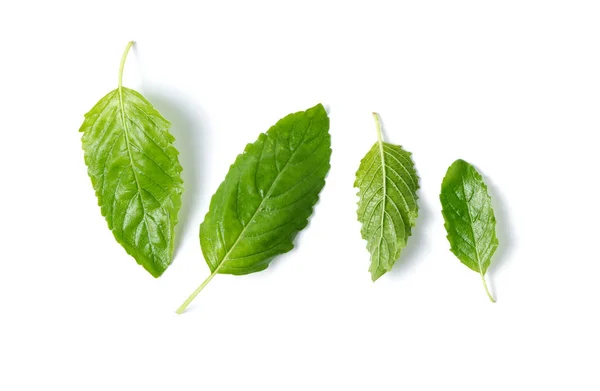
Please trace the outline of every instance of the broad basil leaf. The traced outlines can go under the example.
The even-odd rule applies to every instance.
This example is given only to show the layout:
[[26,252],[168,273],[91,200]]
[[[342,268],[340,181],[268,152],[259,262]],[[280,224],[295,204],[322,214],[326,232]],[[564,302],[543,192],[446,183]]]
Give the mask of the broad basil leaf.
[[379,116],[373,113],[376,122],[378,134],[378,140],[362,160],[358,169],[354,186],[359,189],[358,218],[362,225],[361,232],[363,239],[367,240],[367,247],[371,255],[371,265],[369,270],[373,281],[390,271],[406,245],[418,215],[417,192],[419,185],[419,181],[410,152],[405,151],[402,147],[388,143],[382,141]]
[[210,280],[218,273],[240,275],[261,271],[267,268],[273,258],[292,249],[295,235],[306,226],[319,194],[325,183],[325,177],[330,167],[330,149],[329,119],[323,106],[320,104],[306,111],[291,114],[280,120],[255,142],[246,146],[244,153],[239,155],[211,200],[209,210],[200,228],[200,243],[205,259],[212,273],[176,312],[181,313]]
[[101,211],[116,239],[134,259],[156,278],[171,264],[174,244],[174,228],[177,222],[177,214],[180,208],[183,183],[180,174],[182,170],[178,160],[178,152],[173,145],[174,138],[168,131],[170,124],[142,95],[133,90],[123,87],[121,82],[124,62],[132,42],[127,45],[121,64],[118,88],[104,96],[86,115],[80,130],[83,134],[82,138],[85,160],[98,200]]
[[489,291],[484,277],[498,244],[495,228],[496,222],[490,196],[488,195],[487,188],[481,176],[471,164],[459,159],[450,166],[443,180],[440,197],[447,236],[451,246],[451,251],[458,257],[461,262],[474,271],[480,274],[487,294],[491,301],[496,302]]

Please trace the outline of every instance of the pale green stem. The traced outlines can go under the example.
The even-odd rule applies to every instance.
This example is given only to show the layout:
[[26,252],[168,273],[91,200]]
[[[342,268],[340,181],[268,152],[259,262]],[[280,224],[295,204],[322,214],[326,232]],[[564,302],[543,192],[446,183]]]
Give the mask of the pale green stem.
[[489,290],[485,279],[484,274],[480,273],[485,290],[487,295],[492,302],[495,303],[496,301],[492,295],[491,294]]
[[127,45],[123,54],[122,57],[120,65],[119,73],[118,86],[119,90],[121,89],[122,85],[122,78],[125,64],[128,53],[131,47],[134,43],[134,41],[130,41]]
[[181,314],[185,311],[187,307],[204,288],[213,278],[218,272],[219,268],[217,267],[200,285],[185,301],[176,311],[177,314]]
[[379,114],[375,112],[372,113],[376,124],[377,133],[378,137],[378,141],[380,145],[381,145],[383,141],[382,140],[381,123]]

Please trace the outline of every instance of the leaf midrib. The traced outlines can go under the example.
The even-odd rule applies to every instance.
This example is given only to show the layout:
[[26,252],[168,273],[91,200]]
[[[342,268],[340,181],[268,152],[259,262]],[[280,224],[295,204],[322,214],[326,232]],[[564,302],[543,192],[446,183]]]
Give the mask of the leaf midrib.
[[125,138],[128,155],[134,176],[134,179],[137,187],[143,214],[143,220],[146,230],[146,234],[148,242],[152,250],[152,255],[156,252],[153,244],[151,240],[147,221],[147,217],[146,208],[144,202],[144,198],[142,192],[142,188],[140,184],[133,158],[130,145],[129,136],[129,130],[125,115],[125,110],[123,98],[122,87],[121,85],[118,86],[119,106],[120,114],[123,125],[123,131]]
[[[379,132],[378,142],[380,154],[382,169],[382,189],[383,193],[382,197],[381,216],[380,225],[381,223],[380,236],[378,246],[378,264],[381,268],[381,248],[384,237],[384,227],[386,209],[387,193],[387,180],[385,158],[383,143],[380,133]],[[388,250],[388,256],[389,254],[389,248]]]
[[471,233],[473,241],[473,246],[479,271],[482,277],[484,275],[480,258],[479,252],[477,246],[477,242],[474,231],[473,226],[473,221],[469,205],[469,202],[467,202],[464,173],[461,169],[461,183],[463,190],[464,201],[466,205],[467,213],[469,220],[469,226]]

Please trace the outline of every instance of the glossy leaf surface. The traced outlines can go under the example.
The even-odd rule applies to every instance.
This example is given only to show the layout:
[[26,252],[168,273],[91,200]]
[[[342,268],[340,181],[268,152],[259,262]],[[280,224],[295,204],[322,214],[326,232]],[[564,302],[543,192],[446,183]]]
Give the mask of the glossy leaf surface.
[[496,222],[490,196],[488,194],[487,187],[481,176],[471,164],[459,159],[450,166],[443,180],[440,197],[447,236],[453,253],[458,257],[460,261],[472,270],[480,274],[486,291],[491,301],[495,301],[489,291],[484,276],[491,262],[492,257],[498,246],[498,241],[495,228]]
[[177,222],[177,214],[180,208],[183,183],[180,174],[182,169],[178,160],[178,152],[173,145],[174,138],[168,131],[170,124],[142,95],[136,91],[120,86],[102,98],[85,116],[84,122],[80,129],[83,133],[82,140],[86,165],[96,193],[101,211],[116,239],[134,259],[155,277],[160,276],[171,263],[174,244],[174,228]]

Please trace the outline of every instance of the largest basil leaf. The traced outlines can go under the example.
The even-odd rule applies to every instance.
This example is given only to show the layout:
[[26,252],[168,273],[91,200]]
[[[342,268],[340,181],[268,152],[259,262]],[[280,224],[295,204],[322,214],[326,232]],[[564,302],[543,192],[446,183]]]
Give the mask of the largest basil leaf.
[[134,259],[155,277],[159,277],[171,263],[174,244],[174,228],[177,222],[177,214],[180,208],[183,187],[180,173],[182,169],[178,160],[178,152],[173,145],[174,138],[168,131],[170,124],[142,95],[135,91],[122,86],[122,75],[126,56],[133,42],[129,42],[123,55],[119,72],[118,88],[108,93],[86,114],[84,122],[80,129],[86,165],[96,193],[101,211],[116,239]]
[[320,104],[308,110],[288,115],[279,121],[255,142],[246,146],[244,153],[239,155],[211,200],[209,210],[200,228],[200,241],[203,254],[211,272],[209,276],[176,312],[182,313],[187,306],[216,274],[227,274],[242,275],[265,270],[276,255],[291,251],[296,234],[306,226],[319,194],[325,183],[324,179],[330,167],[330,149],[329,119],[323,106]]

